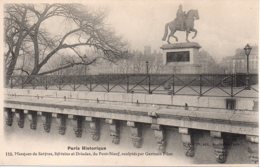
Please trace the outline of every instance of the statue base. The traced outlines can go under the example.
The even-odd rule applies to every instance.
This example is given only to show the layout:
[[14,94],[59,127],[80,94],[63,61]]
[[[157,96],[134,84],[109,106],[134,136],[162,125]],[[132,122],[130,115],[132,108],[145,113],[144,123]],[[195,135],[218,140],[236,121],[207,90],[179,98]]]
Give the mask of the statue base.
[[163,51],[163,64],[168,67],[165,68],[171,70],[168,72],[173,72],[179,74],[199,74],[201,69],[201,67],[199,64],[199,57],[198,59],[199,54],[199,50],[201,47],[198,43],[194,42],[191,42],[187,43],[164,44],[161,48]]

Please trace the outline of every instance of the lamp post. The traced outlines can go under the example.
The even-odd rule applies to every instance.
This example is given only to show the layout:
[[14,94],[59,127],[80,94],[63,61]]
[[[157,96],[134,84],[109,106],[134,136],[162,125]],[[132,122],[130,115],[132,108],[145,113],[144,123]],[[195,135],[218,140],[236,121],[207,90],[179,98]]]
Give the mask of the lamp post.
[[245,53],[245,54],[247,57],[247,68],[246,83],[246,89],[248,90],[252,89],[250,88],[251,86],[250,87],[250,82],[249,78],[250,80],[249,75],[249,56],[252,49],[253,48],[249,46],[251,45],[247,44],[244,49]]

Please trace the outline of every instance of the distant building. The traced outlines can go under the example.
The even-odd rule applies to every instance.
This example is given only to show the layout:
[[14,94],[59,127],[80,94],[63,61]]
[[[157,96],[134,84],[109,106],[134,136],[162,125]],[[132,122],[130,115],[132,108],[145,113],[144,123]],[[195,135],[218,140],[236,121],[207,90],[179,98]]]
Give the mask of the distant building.
[[219,65],[215,62],[214,58],[208,53],[205,51],[203,50],[199,52],[198,60],[200,67],[200,73],[204,74],[209,73],[219,73],[220,71]]
[[144,46],[144,55],[146,56],[150,56],[151,54],[151,46]]
[[233,73],[232,69],[233,63],[233,56],[227,56],[229,57],[224,57],[220,63],[220,65],[223,71],[221,72],[226,73]]
[[[246,73],[247,71],[247,58],[243,49],[237,49],[235,54],[236,55],[223,58],[222,62],[221,63],[222,67],[226,73]],[[251,52],[249,56],[249,73],[258,73],[258,46],[254,45],[256,46],[253,46]]]

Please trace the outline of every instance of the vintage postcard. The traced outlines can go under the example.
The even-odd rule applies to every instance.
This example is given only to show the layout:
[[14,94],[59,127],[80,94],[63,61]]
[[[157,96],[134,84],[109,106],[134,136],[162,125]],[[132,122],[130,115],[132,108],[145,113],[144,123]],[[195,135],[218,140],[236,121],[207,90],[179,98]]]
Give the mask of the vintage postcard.
[[3,56],[1,63],[1,101],[2,113],[0,119],[0,165],[14,165],[123,166],[258,166],[259,120],[258,106],[259,102],[258,66],[259,46],[259,0],[139,0],[98,0],[48,1],[1,0],[0,52]]

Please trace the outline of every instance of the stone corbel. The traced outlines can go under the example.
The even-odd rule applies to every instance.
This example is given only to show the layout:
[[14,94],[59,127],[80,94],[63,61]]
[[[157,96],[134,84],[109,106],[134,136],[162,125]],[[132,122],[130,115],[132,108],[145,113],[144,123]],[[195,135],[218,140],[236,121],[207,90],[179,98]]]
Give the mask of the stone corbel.
[[129,126],[131,131],[131,136],[132,142],[134,147],[139,148],[143,147],[142,146],[142,135],[141,130],[142,130],[140,125],[135,122],[127,121],[127,126]]
[[91,117],[85,117],[85,120],[90,123],[90,133],[92,140],[97,141],[100,139],[100,123],[99,119]]
[[58,123],[59,127],[59,134],[64,135],[65,135],[66,131],[66,124],[68,116],[69,115],[63,114],[58,114],[56,119]]
[[5,112],[4,111],[6,125],[8,126],[12,126],[14,113],[15,111],[15,109],[8,108],[4,108]]
[[193,141],[192,139],[192,135],[190,133],[188,128],[184,128],[180,127],[179,129],[179,133],[181,134],[182,141],[184,149],[184,152],[187,157],[193,157],[195,154]]
[[210,134],[211,138],[212,136],[212,141],[214,150],[215,158],[216,156],[216,161],[219,163],[225,163],[226,161],[227,156],[227,152],[224,144],[224,140],[222,136],[222,133],[220,132],[215,131],[211,131]]
[[256,136],[247,135],[246,138],[248,142],[248,151],[249,157],[252,162],[256,164],[258,164],[259,159],[258,154],[258,152],[259,138],[260,137]]
[[166,145],[165,132],[164,128],[160,125],[156,124],[152,124],[151,127],[153,129],[157,144],[157,150],[162,153],[165,153],[166,151]]
[[83,122],[84,118],[83,116],[73,116],[73,129],[76,136],[77,137],[82,137],[83,126]]
[[30,122],[30,129],[35,130],[36,130],[37,126],[37,111],[29,111],[28,114],[28,118]]
[[16,110],[15,115],[17,119],[18,125],[18,127],[23,128],[24,126],[25,119],[25,115],[23,110]]
[[44,112],[46,113],[42,113],[42,118],[41,116],[43,123],[43,127],[45,132],[49,133],[51,129],[52,115],[52,113],[50,113]]
[[120,142],[120,125],[119,121],[117,121],[113,119],[106,119],[106,123],[110,124],[109,125],[110,131],[110,136],[112,136],[112,143],[117,144],[121,143]]

